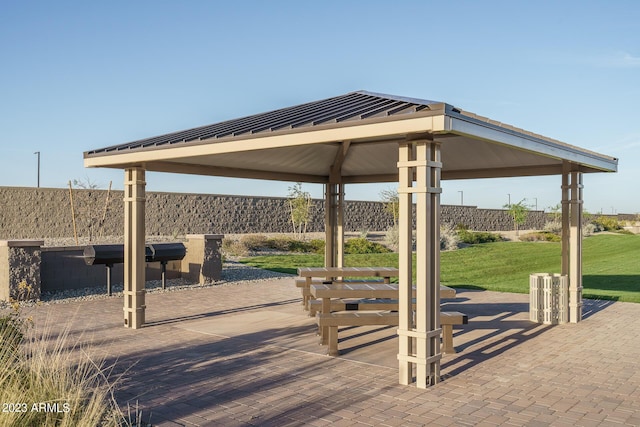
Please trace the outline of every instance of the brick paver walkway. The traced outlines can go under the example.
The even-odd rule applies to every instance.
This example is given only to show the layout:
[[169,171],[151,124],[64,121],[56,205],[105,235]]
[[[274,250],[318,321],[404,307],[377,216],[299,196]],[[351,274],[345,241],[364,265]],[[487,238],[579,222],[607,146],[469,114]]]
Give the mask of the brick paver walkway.
[[426,390],[397,385],[397,342],[394,328],[351,328],[341,332],[341,358],[324,356],[324,347],[318,345],[314,323],[302,310],[298,291],[291,278],[147,295],[147,326],[136,331],[123,328],[122,298],[49,305],[32,309],[37,323],[62,328],[70,316],[72,335],[91,342],[108,355],[108,363],[116,362],[116,372],[127,372],[115,396],[121,404],[137,402],[155,425],[168,426],[326,426],[514,425],[545,426],[640,425],[640,339],[635,325],[640,316],[640,304],[586,301],[584,322],[550,327],[528,322],[528,296],[461,289],[456,300],[445,305],[469,315],[469,324],[457,328],[454,341],[459,353],[445,356],[442,365],[443,382]]

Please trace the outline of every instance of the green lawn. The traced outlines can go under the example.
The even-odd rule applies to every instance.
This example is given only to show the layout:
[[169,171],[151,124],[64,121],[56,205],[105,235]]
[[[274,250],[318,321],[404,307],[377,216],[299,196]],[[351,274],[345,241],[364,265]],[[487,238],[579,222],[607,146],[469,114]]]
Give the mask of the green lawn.
[[[528,282],[529,274],[536,272],[560,272],[560,243],[497,242],[477,245],[455,251],[443,252],[441,258],[441,275],[442,283],[453,287],[471,287],[505,292],[528,293],[529,286]],[[585,238],[583,242],[583,294],[585,298],[608,299],[631,302],[640,302],[640,235],[607,234]],[[319,255],[302,255],[255,256],[241,261],[246,264],[265,269],[295,274],[298,267],[317,267],[323,265],[323,257]],[[398,254],[345,255],[345,266],[398,266]]]

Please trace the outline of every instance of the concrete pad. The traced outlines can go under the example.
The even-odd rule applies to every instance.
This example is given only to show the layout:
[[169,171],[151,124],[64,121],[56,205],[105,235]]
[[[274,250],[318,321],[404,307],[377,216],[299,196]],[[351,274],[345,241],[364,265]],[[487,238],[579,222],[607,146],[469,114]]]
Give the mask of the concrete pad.
[[122,328],[122,298],[35,307],[24,314],[33,316],[36,327],[47,321],[53,332],[64,327],[72,317],[71,335],[108,355],[106,362],[114,365],[114,373],[126,373],[115,394],[119,404],[138,404],[145,414],[151,413],[154,426],[202,426],[361,425],[412,426],[441,425],[640,425],[640,340],[634,326],[640,316],[640,304],[585,300],[585,318],[581,323],[549,326],[528,322],[528,296],[475,290],[458,290],[458,298],[446,304],[446,309],[466,313],[470,323],[454,328],[454,343],[459,353],[445,356],[442,362],[443,381],[427,390],[398,385],[396,328],[342,328],[340,335],[343,355],[335,358],[324,355],[325,347],[318,345],[315,322],[302,310],[299,290],[291,278],[147,295],[147,325],[138,331]]

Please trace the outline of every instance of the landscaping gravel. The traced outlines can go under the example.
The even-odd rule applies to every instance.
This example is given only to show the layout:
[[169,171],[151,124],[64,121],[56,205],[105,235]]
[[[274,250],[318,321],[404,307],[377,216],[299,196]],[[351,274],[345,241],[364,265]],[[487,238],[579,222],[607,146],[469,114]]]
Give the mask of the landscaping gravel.
[[[203,285],[190,283],[183,279],[168,279],[166,289],[162,289],[160,280],[147,281],[145,288],[148,293],[163,293],[216,286],[228,286],[241,284],[249,282],[253,283],[283,277],[293,277],[293,275],[265,270],[249,266],[236,261],[227,260],[223,265],[221,281]],[[40,302],[21,302],[20,306],[29,306],[47,304],[56,304],[87,300],[93,300],[119,297],[123,296],[123,283],[112,284],[112,296],[107,296],[105,287],[90,287],[42,293]],[[10,307],[10,303],[0,300],[0,309],[6,309]]]

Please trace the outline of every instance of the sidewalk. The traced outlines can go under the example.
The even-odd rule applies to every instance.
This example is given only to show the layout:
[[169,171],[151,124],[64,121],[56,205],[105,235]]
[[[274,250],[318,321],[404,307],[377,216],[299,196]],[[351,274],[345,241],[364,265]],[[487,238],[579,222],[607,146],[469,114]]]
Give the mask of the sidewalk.
[[71,316],[73,336],[79,336],[108,353],[108,363],[117,362],[116,373],[127,372],[116,396],[121,405],[138,403],[146,419],[150,412],[153,426],[327,426],[515,425],[544,426],[640,425],[640,339],[634,326],[640,317],[640,304],[585,301],[585,319],[581,323],[550,327],[528,322],[528,295],[459,289],[458,298],[448,303],[449,309],[469,314],[469,324],[453,329],[457,354],[445,356],[442,363],[443,382],[424,391],[398,384],[395,327],[350,328],[340,332],[342,357],[334,358],[325,355],[325,347],[319,345],[314,322],[302,309],[299,291],[290,278],[147,295],[147,325],[138,331],[123,328],[122,298],[115,298],[44,306],[33,309],[36,325],[46,321],[62,329]]

